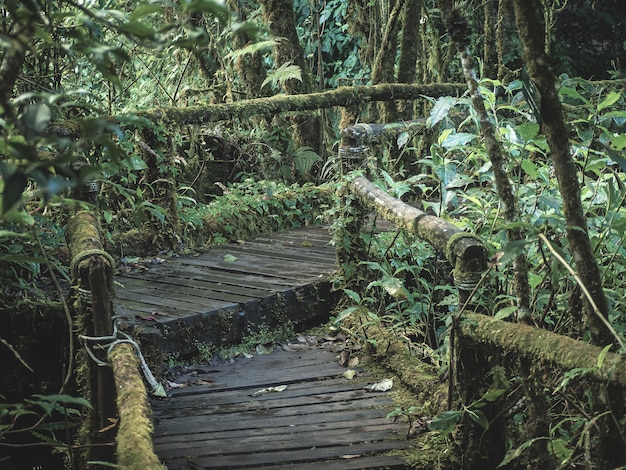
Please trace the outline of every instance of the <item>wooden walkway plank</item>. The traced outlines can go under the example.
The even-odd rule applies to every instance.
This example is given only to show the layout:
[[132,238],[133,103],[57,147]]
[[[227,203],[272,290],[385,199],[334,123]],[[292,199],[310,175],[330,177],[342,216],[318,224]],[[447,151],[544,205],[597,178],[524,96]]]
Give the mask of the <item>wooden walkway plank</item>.
[[[386,452],[407,447],[410,443],[405,440],[406,425],[387,419],[386,414],[394,407],[388,392],[369,393],[363,390],[367,382],[357,379],[350,381],[342,377],[345,368],[339,366],[336,354],[327,343],[323,346],[300,350],[282,350],[278,345],[272,354],[254,356],[250,359],[240,358],[234,362],[207,369],[194,377],[203,384],[173,390],[171,398],[154,402],[155,432],[154,444],[157,453],[171,469],[202,468],[308,468],[313,463],[324,468],[407,468],[401,458],[381,455]],[[284,391],[258,394],[261,389],[286,384]]]
[[148,343],[165,352],[174,352],[184,355],[194,354],[194,344],[211,343],[220,346],[240,341],[245,332],[257,330],[261,325],[273,327],[286,319],[296,325],[325,320],[336,299],[328,281],[329,275],[336,269],[334,247],[330,246],[331,235],[326,227],[313,226],[288,230],[241,243],[232,243],[212,248],[205,252],[166,259],[122,266],[123,270],[116,275],[117,288],[114,303],[115,313],[123,328],[136,331]]

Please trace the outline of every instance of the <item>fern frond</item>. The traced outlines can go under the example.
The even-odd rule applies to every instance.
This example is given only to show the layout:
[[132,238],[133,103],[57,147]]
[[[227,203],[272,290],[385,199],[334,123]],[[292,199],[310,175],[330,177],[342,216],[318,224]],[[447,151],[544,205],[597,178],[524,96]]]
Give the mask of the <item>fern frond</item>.
[[250,44],[244,47],[231,52],[226,56],[234,60],[240,57],[249,54],[254,54],[258,52],[265,51],[270,49],[278,42],[275,38],[266,40]]
[[268,74],[266,78],[261,85],[263,88],[266,84],[271,83],[273,87],[281,85],[287,81],[293,79],[297,80],[302,81],[302,72],[300,67],[291,63],[292,62],[287,62],[279,67],[278,69],[273,72]]

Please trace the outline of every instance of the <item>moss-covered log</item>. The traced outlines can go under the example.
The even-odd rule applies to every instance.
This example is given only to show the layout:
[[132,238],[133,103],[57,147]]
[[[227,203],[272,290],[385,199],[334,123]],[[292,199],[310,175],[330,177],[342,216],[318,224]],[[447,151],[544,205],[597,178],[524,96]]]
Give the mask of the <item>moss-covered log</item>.
[[588,370],[587,377],[603,382],[607,382],[626,387],[626,359],[620,355],[608,353],[600,369],[596,366],[602,349],[552,332],[523,324],[506,322],[476,313],[469,313],[462,316],[458,331],[458,337],[461,342],[494,346],[503,351],[513,353],[517,356],[537,362],[542,362],[553,365],[564,371],[580,368]]
[[444,252],[451,264],[455,267],[458,257],[465,260],[477,258],[484,258],[483,268],[486,268],[486,250],[482,242],[475,237],[468,236],[464,237],[455,234],[465,234],[462,230],[450,223],[438,217],[427,214],[391,196],[375,186],[364,177],[356,177],[352,183],[353,188],[364,204],[374,208],[382,217],[394,223],[398,227],[413,233],[419,238],[432,244],[435,248]]
[[153,427],[146,389],[139,371],[139,364],[135,349],[129,344],[123,343],[114,347],[109,354],[109,358],[112,365],[117,394],[117,406],[119,410],[119,427],[117,435],[117,466],[123,470],[140,470],[164,468],[154,452],[152,440]]
[[[113,260],[109,254],[103,250],[98,221],[92,213],[82,211],[76,214],[71,218],[66,228],[66,240],[72,256],[71,269],[72,280],[74,287],[73,292],[78,333],[90,337],[106,337],[112,335],[112,328]],[[98,366],[84,353],[78,371],[85,371],[78,378],[84,394],[94,407],[94,411],[89,417],[86,424],[86,439],[92,446],[88,448],[87,460],[109,460],[113,457],[107,446],[93,446],[93,444],[103,444],[113,441],[113,431],[109,428],[110,420],[116,416],[115,393],[112,374],[109,368]]]
[[[422,100],[424,96],[435,97],[460,95],[466,90],[463,84],[450,83],[421,85],[403,84],[384,84],[372,86],[342,87],[327,92],[298,95],[278,95],[267,98],[260,98],[229,103],[180,108],[168,107],[134,113],[133,116],[143,117],[152,122],[163,121],[173,121],[180,125],[195,125],[231,119],[237,117],[243,119],[258,116],[271,116],[288,111],[303,111],[335,107],[349,107],[368,102],[396,100]],[[70,121],[54,123],[49,127],[48,132],[74,138],[81,137],[81,129],[87,125]],[[110,122],[128,120],[129,116],[112,117]]]

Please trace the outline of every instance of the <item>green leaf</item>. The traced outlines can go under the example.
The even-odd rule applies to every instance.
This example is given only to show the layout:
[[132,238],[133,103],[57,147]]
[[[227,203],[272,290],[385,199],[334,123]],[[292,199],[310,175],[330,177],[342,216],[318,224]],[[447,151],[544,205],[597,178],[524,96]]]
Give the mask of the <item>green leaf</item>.
[[133,20],[119,25],[118,28],[120,31],[134,36],[141,39],[154,39],[156,36],[156,30],[146,23],[141,21]]
[[475,134],[467,133],[455,133],[448,136],[441,144],[445,148],[449,149],[450,148],[461,147],[466,145],[477,137]]
[[548,448],[550,452],[554,455],[562,462],[568,461],[573,453],[573,449],[569,448],[566,441],[562,439],[556,439],[548,441]]
[[486,416],[481,410],[469,409],[466,411],[471,419],[482,427],[486,429],[489,427],[489,422]]
[[244,47],[231,52],[227,56],[228,58],[235,59],[248,54],[254,54],[263,51],[268,51],[278,42],[274,39],[270,39],[262,41],[250,44]]
[[598,356],[597,361],[597,365],[598,369],[602,369],[605,360],[608,353],[612,346],[611,343],[604,348]]
[[603,101],[598,104],[597,108],[597,112],[601,112],[602,110],[607,108],[611,106],[617,102],[621,97],[620,93],[615,91],[611,91],[605,98]]
[[534,443],[539,440],[546,439],[548,438],[544,437],[537,437],[525,442],[517,448],[508,451],[505,456],[503,460],[496,468],[500,468],[506,466],[512,461],[516,459],[527,449]]
[[508,318],[512,315],[517,311],[518,307],[513,305],[514,306],[508,306],[501,309],[493,316],[497,320],[503,320]]
[[239,259],[235,256],[231,254],[225,254],[223,258],[225,262],[234,262],[238,260]]
[[483,395],[482,399],[483,399],[489,402],[494,402],[507,392],[507,389],[490,389]]
[[183,0],[181,3],[184,10],[191,12],[204,12],[216,17],[221,22],[225,22],[228,18],[229,14],[229,10],[224,4],[223,0]]
[[462,412],[455,410],[449,410],[441,413],[433,419],[429,425],[429,429],[432,431],[440,431],[445,434],[451,432],[461,418]]
[[333,322],[338,323],[348,317],[353,313],[361,307],[358,306],[352,306],[345,309],[341,312],[339,314],[335,319]]
[[296,79],[294,80],[302,81],[301,71],[300,67],[296,65],[292,65],[291,62],[287,62],[279,67],[278,69],[273,72],[268,74],[266,78],[263,82],[261,86],[262,88],[270,82],[273,86],[278,86],[283,84],[289,80]]
[[111,223],[112,219],[113,219],[113,215],[112,211],[105,210],[104,212],[103,210],[103,216],[107,224]]
[[428,127],[433,127],[439,122],[443,119],[446,118],[450,110],[456,103],[456,98],[447,96],[437,99],[431,111],[427,123]]
[[349,289],[345,288],[347,289],[343,289],[344,293],[353,301],[357,303],[361,303],[361,298],[360,294],[353,290]]
[[145,17],[155,13],[160,14],[164,12],[164,7],[159,5],[153,4],[147,4],[145,5],[141,5],[135,8],[130,15],[130,20],[137,20]]

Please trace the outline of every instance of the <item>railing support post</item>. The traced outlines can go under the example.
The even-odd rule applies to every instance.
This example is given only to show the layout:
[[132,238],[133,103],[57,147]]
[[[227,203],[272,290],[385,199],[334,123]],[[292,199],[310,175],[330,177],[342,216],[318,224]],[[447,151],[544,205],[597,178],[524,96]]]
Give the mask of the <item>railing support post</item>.
[[[80,334],[92,337],[110,337],[113,331],[112,324],[113,259],[102,247],[98,221],[93,214],[86,212],[79,212],[72,217],[66,228],[66,238],[72,256],[71,271],[76,308],[78,312],[77,323]],[[115,400],[115,389],[112,371],[109,367],[98,366],[88,356],[82,362],[87,368],[86,377],[80,377],[88,399],[95,408],[88,422],[88,440],[90,444],[101,444],[88,447],[87,460],[113,461],[114,451],[112,444],[115,435],[111,425],[112,421],[118,415]],[[102,351],[91,351],[102,361],[106,361],[106,354]]]

